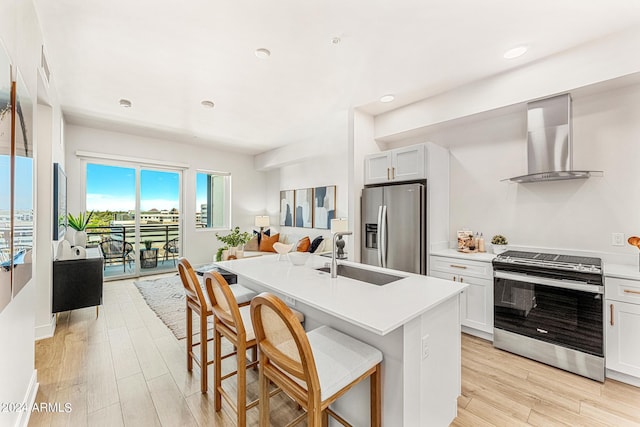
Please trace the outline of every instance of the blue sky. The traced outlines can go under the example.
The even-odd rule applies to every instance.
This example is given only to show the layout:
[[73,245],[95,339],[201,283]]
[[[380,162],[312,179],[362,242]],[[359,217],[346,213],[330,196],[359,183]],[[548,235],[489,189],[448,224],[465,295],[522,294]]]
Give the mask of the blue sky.
[[[101,211],[109,210],[114,211],[122,211],[135,210],[136,170],[132,168],[91,164],[87,164],[87,196],[86,207],[88,211],[94,210]],[[160,210],[169,210],[173,208],[179,209],[179,174],[175,172],[148,170],[144,169],[140,171],[141,179],[141,210],[146,211],[154,208]]]
[[[24,210],[29,210],[33,209],[33,159],[17,156],[16,159],[16,170],[15,175],[16,179],[15,208],[17,211]],[[0,155],[0,171],[2,171],[2,176],[0,176],[0,209],[9,211],[10,207],[10,156],[4,155]]]

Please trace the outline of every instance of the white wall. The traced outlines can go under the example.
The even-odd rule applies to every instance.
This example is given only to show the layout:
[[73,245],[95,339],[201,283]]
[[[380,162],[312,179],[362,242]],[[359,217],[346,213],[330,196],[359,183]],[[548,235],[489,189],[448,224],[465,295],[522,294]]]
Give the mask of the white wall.
[[[36,193],[34,208],[35,225],[34,232],[34,263],[36,267],[32,279],[0,314],[0,398],[0,402],[25,402],[29,406],[37,390],[37,376],[34,367],[34,328],[36,324],[36,313],[42,304],[44,321],[51,318],[50,308],[50,287],[51,275],[50,270],[43,272],[40,266],[51,266],[51,207],[47,202],[46,193],[51,191],[41,186],[43,177],[51,177],[51,157],[56,151],[55,147],[43,146],[39,112],[36,101],[40,102],[43,92],[38,83],[38,70],[42,41],[38,20],[32,2],[23,0],[3,0],[0,4],[0,38],[8,53],[13,64],[19,71],[34,102],[35,173],[34,182]],[[0,413],[0,426],[26,425],[30,412],[4,412]],[[48,99],[52,106],[52,117],[59,117],[59,110],[55,98],[55,94],[51,93]],[[48,234],[41,236],[41,230],[48,230]],[[42,159],[38,157],[40,153],[44,153]]]
[[[311,139],[269,151],[255,156],[255,168],[268,171],[267,200],[266,205],[273,231],[300,237],[308,236],[312,239],[322,234],[327,239],[330,235],[329,230],[279,226],[279,191],[284,190],[292,190],[323,186],[336,185],[336,217],[347,217],[351,223],[353,214],[350,210],[350,183],[349,179],[351,156],[349,148],[349,112],[339,111],[328,119],[322,133]],[[351,259],[353,256],[353,237],[348,235],[345,239],[347,243],[346,249]]]
[[494,234],[505,234],[511,244],[527,246],[580,250],[635,256],[633,261],[637,263],[637,249],[627,245],[611,246],[611,232],[622,232],[627,237],[640,234],[640,183],[638,168],[640,157],[640,84],[586,96],[573,96],[573,125],[574,169],[604,171],[604,176],[580,180],[516,184],[503,182],[499,180],[526,173],[526,127],[524,111],[483,119],[479,116],[476,122],[457,126],[454,121],[448,128],[429,135],[430,141],[449,146],[451,154],[451,217],[449,234],[451,243],[455,241],[455,231],[465,226],[490,238]]
[[211,262],[220,243],[215,236],[216,231],[226,234],[225,230],[196,229],[195,224],[196,203],[195,192],[196,170],[231,172],[232,187],[232,226],[238,226],[246,232],[252,229],[255,215],[264,214],[267,201],[265,173],[254,170],[253,156],[226,152],[216,149],[163,140],[66,124],[65,129],[66,159],[66,170],[68,182],[68,207],[71,213],[85,210],[83,185],[84,173],[81,160],[76,155],[77,150],[141,159],[148,159],[149,163],[155,161],[189,165],[183,172],[182,194],[183,228],[183,255],[194,265]]

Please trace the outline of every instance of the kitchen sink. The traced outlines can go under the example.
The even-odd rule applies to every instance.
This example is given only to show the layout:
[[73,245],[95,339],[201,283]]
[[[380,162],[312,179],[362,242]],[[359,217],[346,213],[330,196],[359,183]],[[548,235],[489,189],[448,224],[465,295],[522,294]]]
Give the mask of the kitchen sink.
[[[405,278],[403,277],[380,272],[344,265],[337,265],[337,274],[341,276],[375,285],[381,286]],[[330,273],[330,267],[323,267],[321,268],[317,268],[317,270]]]

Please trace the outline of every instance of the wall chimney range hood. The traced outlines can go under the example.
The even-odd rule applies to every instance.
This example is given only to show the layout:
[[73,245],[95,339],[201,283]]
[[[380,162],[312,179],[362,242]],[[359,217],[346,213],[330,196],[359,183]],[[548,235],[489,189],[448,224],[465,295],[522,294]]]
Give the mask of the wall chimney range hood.
[[571,99],[569,93],[527,103],[527,152],[528,174],[508,179],[508,181],[519,183],[560,180],[583,179],[592,176],[602,176],[602,171],[573,170],[572,158]]

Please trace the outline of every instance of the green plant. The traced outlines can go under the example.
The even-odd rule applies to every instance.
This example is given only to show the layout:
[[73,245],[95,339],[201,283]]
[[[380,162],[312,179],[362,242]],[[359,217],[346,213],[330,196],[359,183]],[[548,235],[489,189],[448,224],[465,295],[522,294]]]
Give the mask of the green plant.
[[216,233],[216,238],[225,244],[229,247],[235,247],[246,244],[252,237],[250,233],[246,232],[240,232],[240,228],[236,226],[229,235],[222,236]]
[[218,249],[216,253],[216,261],[222,261],[222,257],[223,251],[228,249],[228,247],[226,246],[225,246],[218,248]]
[[153,242],[152,240],[144,240],[144,242],[143,242],[146,249],[149,250],[151,249]]
[[491,240],[491,243],[495,245],[507,245],[508,243],[507,239],[505,236],[501,235],[494,235]]
[[70,212],[67,216],[68,222],[68,226],[75,230],[80,231],[84,231],[88,225],[91,218],[93,214],[92,210],[88,215],[84,212],[80,212],[77,217],[73,216]]

